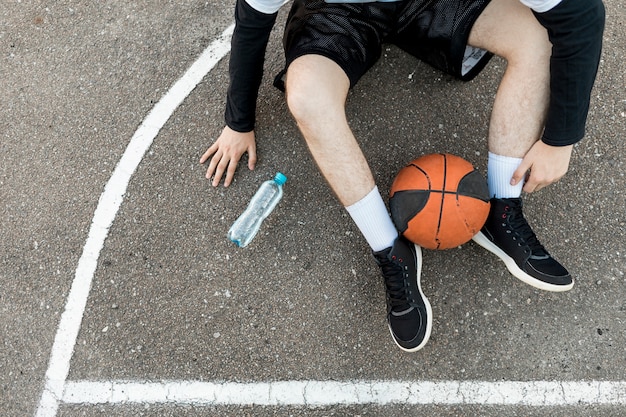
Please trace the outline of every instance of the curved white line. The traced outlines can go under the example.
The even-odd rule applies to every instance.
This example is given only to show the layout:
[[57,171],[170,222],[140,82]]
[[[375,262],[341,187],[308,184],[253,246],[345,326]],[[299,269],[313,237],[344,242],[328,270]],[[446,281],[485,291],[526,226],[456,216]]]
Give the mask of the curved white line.
[[118,212],[131,177],[161,129],[176,109],[204,77],[230,50],[230,41],[234,28],[234,24],[226,29],[217,39],[210,44],[180,79],[176,82],[147,115],[133,136],[100,197],[83,251],[78,263],[74,278],[59,325],[52,348],[48,367],[45,377],[45,384],[36,413],[36,417],[51,417],[56,415],[65,387],[71,359],[82,320],[91,285],[99,257],[110,228]]
[[133,136],[100,197],[59,325],[52,349],[44,387],[36,414],[39,417],[55,417],[61,402],[69,404],[110,404],[149,403],[211,405],[279,405],[330,406],[341,404],[454,404],[552,406],[591,404],[626,405],[626,381],[374,381],[286,381],[243,383],[229,382],[177,381],[152,382],[147,381],[67,381],[72,356],[99,256],[110,228],[121,205],[130,179],[160,130],[176,109],[204,77],[230,50],[229,40],[234,28],[232,24],[202,54],[183,76],[163,97],[146,117]]

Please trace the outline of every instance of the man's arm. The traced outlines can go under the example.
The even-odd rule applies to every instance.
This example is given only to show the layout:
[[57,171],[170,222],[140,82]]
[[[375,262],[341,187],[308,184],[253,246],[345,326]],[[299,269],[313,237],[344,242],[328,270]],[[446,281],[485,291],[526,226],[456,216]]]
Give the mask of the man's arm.
[[251,132],[254,128],[257,96],[263,74],[264,57],[271,30],[276,20],[277,12],[267,14],[255,9],[244,0],[237,0],[235,12],[235,21],[236,25],[231,42],[231,55],[229,65],[230,83],[227,95],[227,101],[225,113],[226,124],[232,129],[239,132]]
[[248,169],[254,169],[256,162],[256,144],[254,130],[258,92],[262,78],[265,52],[271,31],[276,19],[277,11],[281,4],[275,0],[251,0],[256,7],[250,6],[246,0],[237,0],[235,11],[235,28],[231,42],[231,52],[229,64],[230,82],[226,98],[225,119],[226,126],[218,138],[201,157],[200,164],[204,163],[211,158],[206,174],[207,179],[213,178],[212,185],[217,186],[225,173],[224,186],[230,185],[241,156],[248,152]]
[[[553,47],[552,51],[550,73],[550,100],[544,133],[542,139],[544,143],[554,146],[564,146],[574,144],[583,138],[589,107],[591,91],[595,80],[600,59],[605,18],[605,9],[601,0],[523,0],[521,1],[531,7],[540,24],[546,28]],[[552,7],[547,10],[542,10],[546,7]]]
[[605,18],[605,12],[602,0],[520,0],[526,5],[531,8],[540,24],[546,28],[552,45],[552,53],[550,63],[550,100],[542,139],[533,145],[514,174],[511,181],[513,185],[525,180],[524,191],[531,193],[557,181],[565,175],[569,167],[573,145],[584,137],[591,92],[596,76],[600,58]]

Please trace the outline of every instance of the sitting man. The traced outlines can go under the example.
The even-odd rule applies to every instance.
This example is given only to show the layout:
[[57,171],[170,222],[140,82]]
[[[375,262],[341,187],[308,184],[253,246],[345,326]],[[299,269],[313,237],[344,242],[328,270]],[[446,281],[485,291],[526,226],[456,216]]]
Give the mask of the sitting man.
[[[605,12],[601,0],[407,0],[363,3],[347,0],[294,0],[285,31],[284,41],[287,66],[285,85],[288,105],[322,174],[369,244],[386,283],[389,328],[396,344],[405,351],[417,351],[428,342],[432,326],[432,311],[420,285],[421,249],[398,235],[363,154],[346,120],[345,103],[348,91],[379,58],[383,41],[392,43],[433,66],[464,80],[470,80],[484,67],[492,53],[507,59],[507,66],[495,99],[489,129],[488,183],[492,199],[492,208],[487,224],[474,240],[502,259],[513,275],[543,290],[564,291],[573,287],[573,281],[567,270],[551,256],[539,242],[522,214],[521,191],[534,192],[558,180],[567,172],[574,143],[582,139],[593,85],[599,61]],[[253,125],[254,106],[260,78],[258,70],[267,42],[250,34],[271,30],[279,3],[273,0],[239,0],[237,7],[239,30],[234,37],[227,119],[228,127],[202,157],[202,163],[212,156],[206,175],[217,185],[225,172],[228,186],[242,153],[248,151],[251,169],[255,160]],[[252,61],[257,63],[256,75],[242,92],[244,107],[237,107],[233,86],[241,85],[241,74],[252,74]],[[246,36],[250,43],[263,44],[238,59],[236,49]],[[240,128],[228,122],[237,113],[253,123]],[[255,24],[241,24],[243,14],[256,17]]]

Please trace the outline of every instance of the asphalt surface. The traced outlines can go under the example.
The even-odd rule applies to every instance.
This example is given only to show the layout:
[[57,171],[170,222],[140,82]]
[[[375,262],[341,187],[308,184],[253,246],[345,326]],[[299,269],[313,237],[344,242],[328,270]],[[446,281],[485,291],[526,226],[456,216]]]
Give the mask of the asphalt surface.
[[[607,16],[603,56],[592,100],[586,139],[576,146],[568,175],[555,185],[525,198],[526,214],[545,246],[571,271],[577,282],[573,290],[563,294],[540,292],[511,277],[497,259],[472,243],[445,252],[425,251],[422,284],[433,307],[434,327],[430,343],[418,353],[406,354],[395,347],[386,328],[383,284],[364,239],[326,186],[289,114],[282,95],[270,85],[272,77],[283,65],[280,43],[282,23],[277,24],[270,42],[258,112],[258,167],[252,172],[241,166],[231,187],[212,188],[197,160],[223,128],[223,107],[227,84],[227,56],[214,67],[167,121],[131,179],[99,257],[70,365],[68,380],[170,380],[251,382],[303,380],[508,381],[626,381],[625,181],[626,85],[624,62],[626,47],[626,9],[620,0],[605,0]],[[0,158],[0,416],[34,416],[42,395],[53,343],[100,196],[128,143],[148,113],[210,43],[232,23],[232,1],[27,2],[5,1],[0,11]],[[496,58],[474,82],[459,83],[391,47],[351,93],[348,102],[349,119],[384,193],[397,172],[407,161],[426,153],[446,151],[464,157],[485,172],[487,126],[491,103],[505,63]],[[587,404],[549,407],[427,404],[296,406],[181,406],[174,404],[59,404],[58,416],[193,416],[231,415],[280,416],[380,415],[495,416],[626,416],[626,406]],[[288,175],[284,198],[249,247],[239,250],[224,236],[259,184],[278,170]]]

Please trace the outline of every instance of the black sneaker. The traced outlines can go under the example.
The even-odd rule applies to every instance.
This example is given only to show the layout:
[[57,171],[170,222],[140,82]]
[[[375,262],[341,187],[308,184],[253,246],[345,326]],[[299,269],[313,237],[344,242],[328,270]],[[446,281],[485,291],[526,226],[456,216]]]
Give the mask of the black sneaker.
[[414,352],[422,348],[429,339],[432,327],[432,312],[430,304],[422,291],[420,281],[422,257],[420,247],[399,236],[394,243],[393,247],[374,253],[377,263],[381,268],[386,288],[387,312],[387,318],[389,329],[396,344],[402,349],[409,352]]
[[490,213],[483,229],[472,239],[477,243],[500,258],[515,277],[530,285],[543,290],[560,292],[570,290],[573,286],[573,280],[568,271],[548,253],[538,240],[523,215],[522,210],[522,202],[520,198],[508,199],[500,199],[492,198]]

